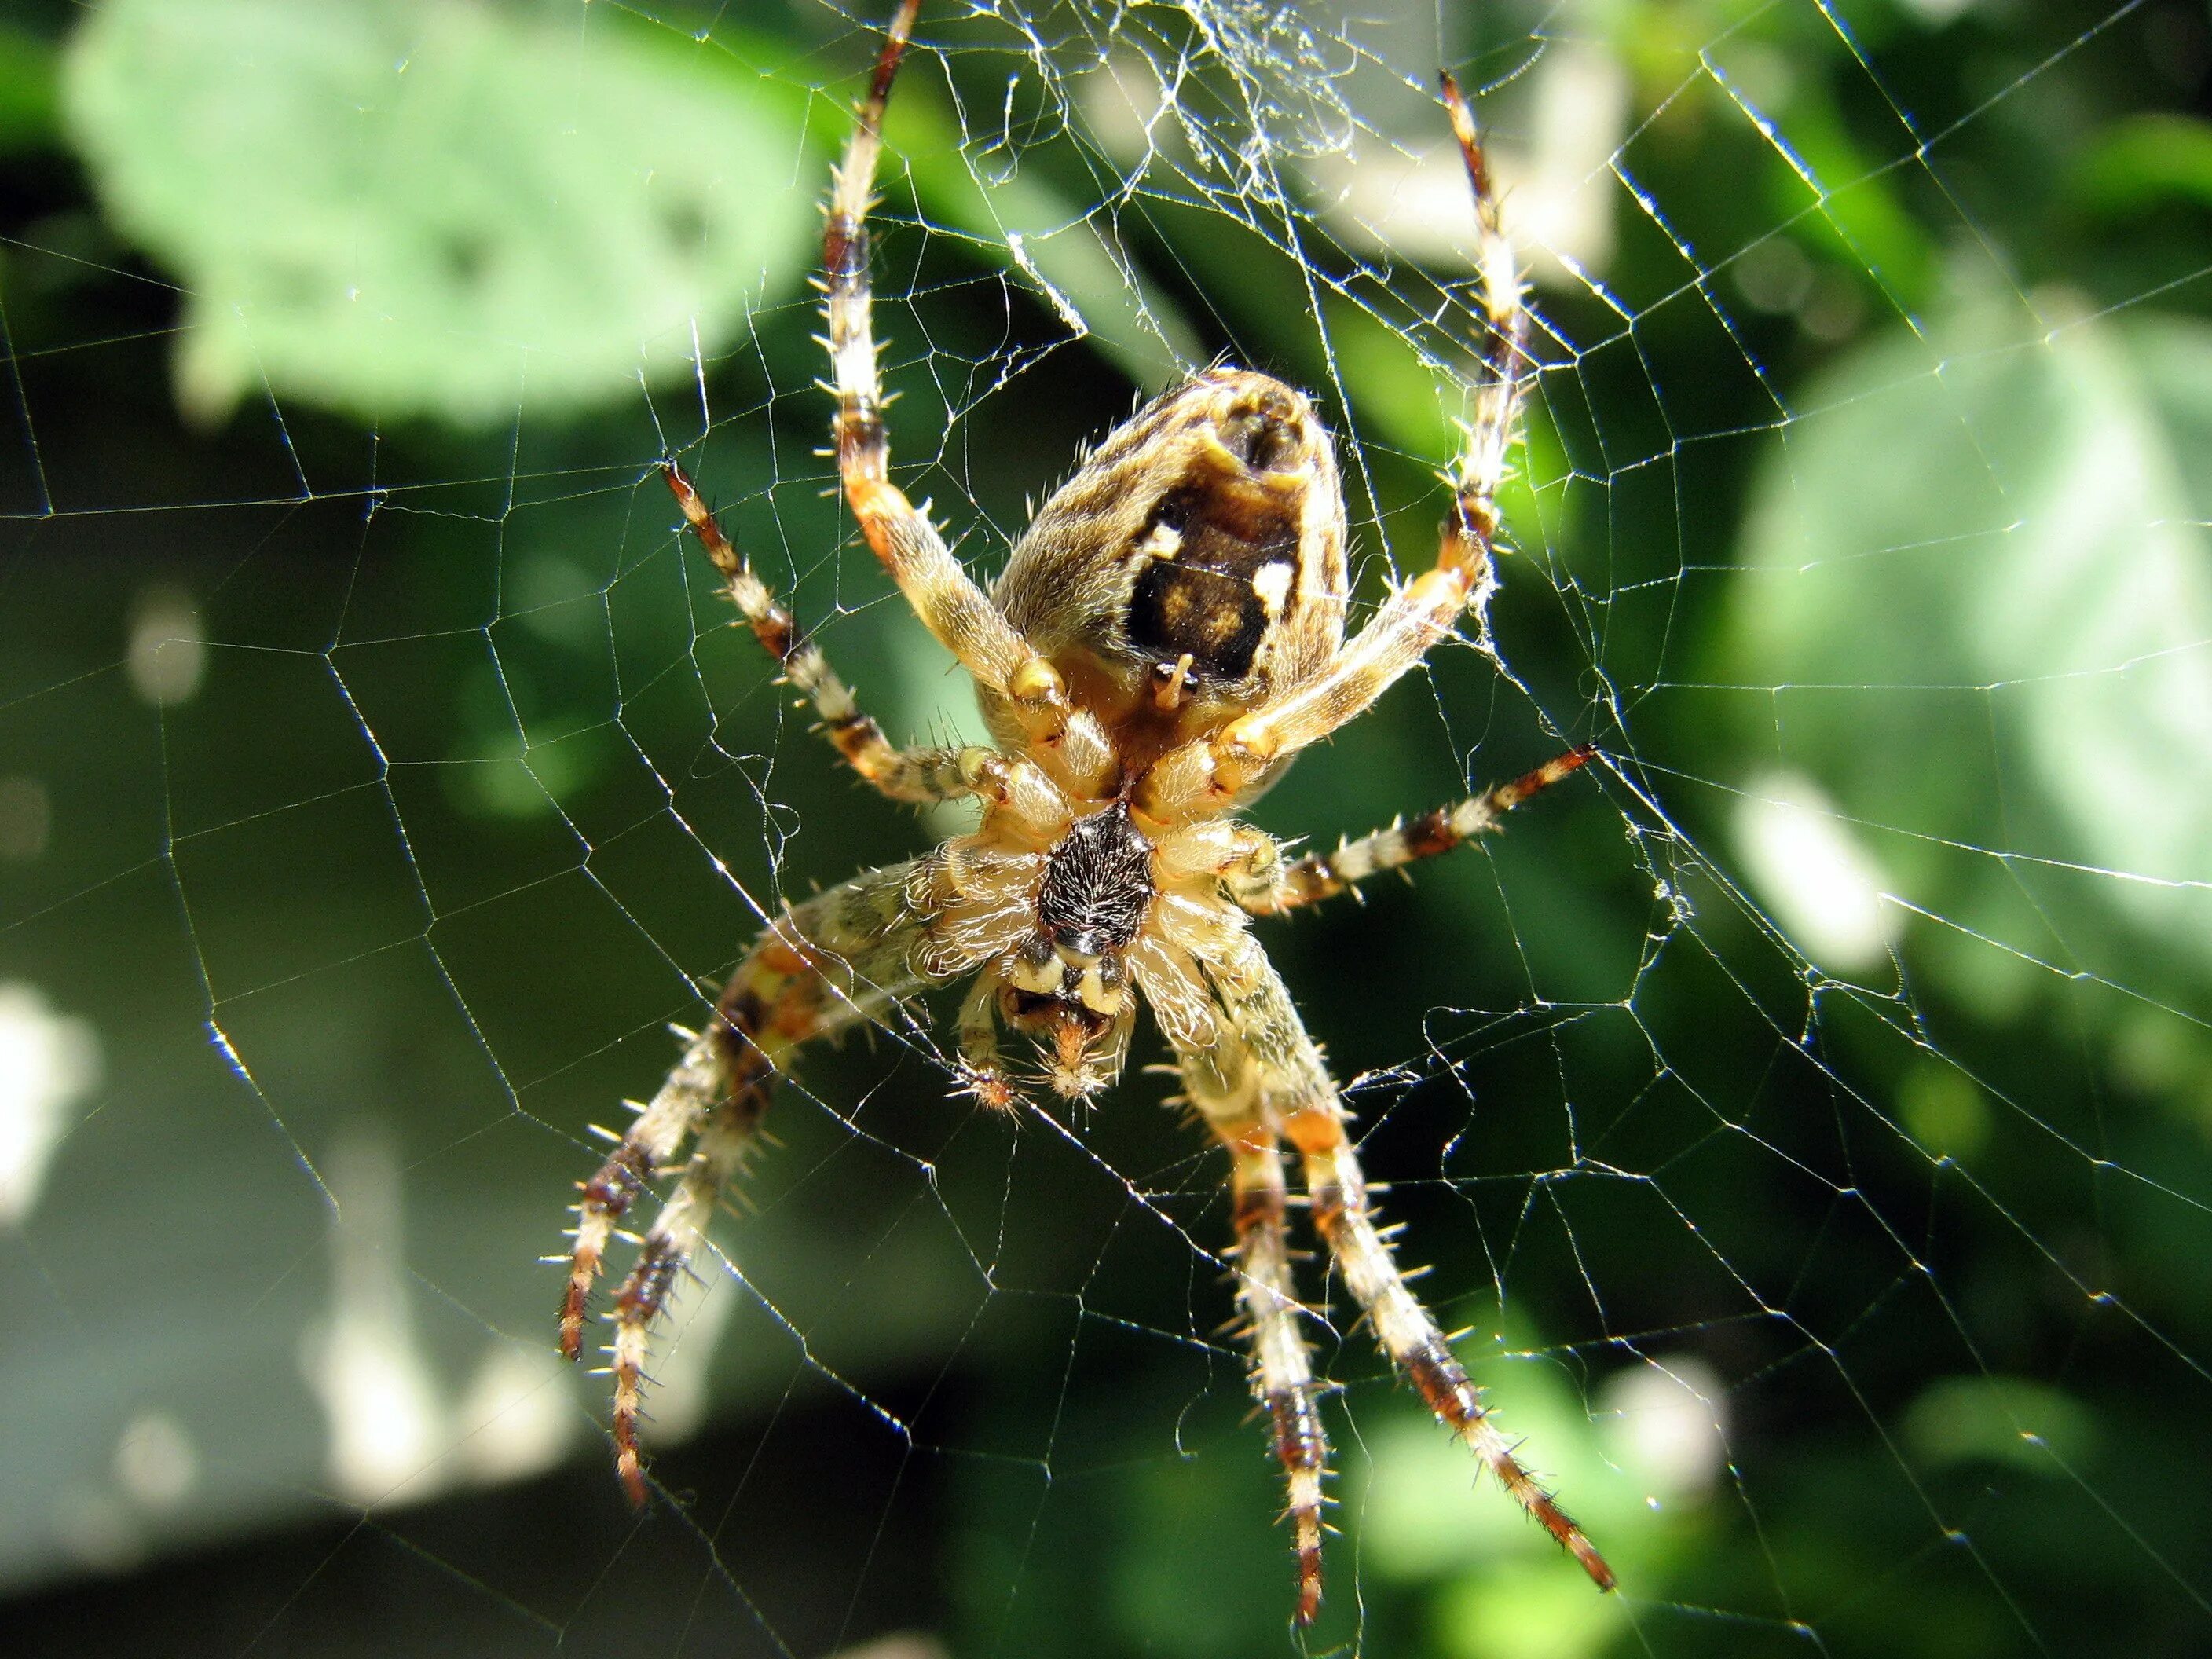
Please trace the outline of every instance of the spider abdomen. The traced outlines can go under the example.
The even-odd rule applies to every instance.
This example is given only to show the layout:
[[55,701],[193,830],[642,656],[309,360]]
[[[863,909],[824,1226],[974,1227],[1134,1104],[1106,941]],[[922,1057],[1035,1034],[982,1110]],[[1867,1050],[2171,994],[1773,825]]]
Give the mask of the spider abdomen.
[[[1322,673],[1341,647],[1346,587],[1345,514],[1333,441],[1308,398],[1269,375],[1218,367],[1157,398],[1106,438],[1039,512],[1014,550],[995,592],[1008,617],[1066,678],[1076,702],[1103,726],[1132,770],[1179,744],[1209,735],[1242,711]],[[985,714],[1010,738],[1014,731],[987,694]]]

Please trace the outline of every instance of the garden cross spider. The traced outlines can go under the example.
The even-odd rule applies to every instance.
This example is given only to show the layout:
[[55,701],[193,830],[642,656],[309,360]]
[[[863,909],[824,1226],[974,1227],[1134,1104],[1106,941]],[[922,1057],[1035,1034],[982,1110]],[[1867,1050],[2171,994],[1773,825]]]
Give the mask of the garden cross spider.
[[1332,441],[1306,398],[1265,374],[1214,367],[1154,401],[1106,438],[1030,522],[991,594],[971,580],[931,522],[891,481],[872,324],[866,224],[885,104],[920,0],[902,0],[829,198],[823,249],[836,459],[846,500],[869,544],[920,617],[975,680],[991,745],[896,750],[730,541],[680,468],[665,462],[664,477],[752,632],[811,702],[843,759],[884,795],[902,802],[976,801],[979,825],[921,859],[865,873],[790,908],[764,931],[731,976],[717,1010],[593,1177],[582,1183],[559,1340],[568,1358],[580,1352],[587,1299],[611,1237],[648,1181],[681,1171],[617,1297],[611,1350],[617,1471],[634,1501],[647,1496],[636,1435],[650,1329],[756,1135],[777,1074],[799,1045],[876,1018],[921,988],[972,976],[957,1018],[963,1091],[999,1111],[1018,1101],[996,1042],[1001,1024],[1035,1040],[1054,1091],[1087,1098],[1118,1075],[1140,997],[1175,1053],[1185,1097],[1230,1153],[1237,1300],[1294,1526],[1301,1625],[1318,1611],[1327,1441],[1291,1261],[1283,1141],[1300,1158],[1314,1225],[1381,1346],[1430,1407],[1603,1589],[1615,1581],[1596,1549],[1519,1462],[1440,1330],[1395,1264],[1350,1140],[1338,1089],[1247,921],[1338,895],[1370,875],[1453,848],[1588,759],[1581,749],[1488,793],[1295,862],[1231,812],[1261,794],[1299,751],[1360,714],[1492,592],[1497,492],[1516,434],[1527,362],[1520,285],[1466,101],[1448,74],[1442,92],[1474,190],[1486,325],[1470,424],[1447,479],[1455,495],[1433,567],[1393,590],[1368,624],[1346,641],[1346,514]]

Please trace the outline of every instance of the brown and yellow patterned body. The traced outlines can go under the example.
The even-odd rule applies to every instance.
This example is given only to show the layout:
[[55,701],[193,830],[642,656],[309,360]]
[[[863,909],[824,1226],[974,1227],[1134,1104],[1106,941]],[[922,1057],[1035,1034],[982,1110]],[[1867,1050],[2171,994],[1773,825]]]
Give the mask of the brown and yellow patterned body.
[[1304,396],[1265,374],[1216,368],[1157,399],[1109,435],[1035,516],[989,595],[972,582],[931,523],[891,482],[870,319],[865,210],[879,148],[880,117],[916,8],[898,11],[829,204],[823,252],[838,460],[847,500],[867,542],[924,621],[974,678],[993,744],[962,749],[896,750],[744,560],[673,462],[665,479],[750,627],[816,707],[839,754],[882,793],[904,801],[973,799],[977,826],[915,861],[866,873],[791,909],[763,933],[729,979],[710,1030],[698,1036],[581,1194],[560,1334],[564,1352],[580,1354],[588,1296],[615,1229],[652,1180],[681,1172],[617,1298],[613,1347],[617,1463],[635,1499],[648,1495],[635,1433],[649,1332],[726,1185],[739,1171],[778,1073],[798,1046],[873,1018],[928,987],[968,982],[956,1021],[964,1092],[1000,1111],[1021,1103],[1023,1074],[1001,1056],[1006,1032],[1035,1049],[1038,1083],[1070,1099],[1093,1096],[1119,1076],[1140,1004],[1175,1052],[1186,1099],[1229,1152],[1238,1299],[1297,1536],[1301,1624],[1318,1611],[1327,1443],[1288,1246],[1287,1147],[1302,1176],[1316,1229],[1392,1364],[1602,1588],[1613,1580],[1596,1551],[1518,1462],[1433,1320],[1407,1287],[1376,1224],[1337,1088],[1249,921],[1338,894],[1369,875],[1454,848],[1589,758],[1579,750],[1515,782],[1297,863],[1236,816],[1304,749],[1364,710],[1490,592],[1496,492],[1516,431],[1524,363],[1520,290],[1464,101],[1447,76],[1444,93],[1484,229],[1482,368],[1437,558],[1347,639],[1346,518],[1333,441]]

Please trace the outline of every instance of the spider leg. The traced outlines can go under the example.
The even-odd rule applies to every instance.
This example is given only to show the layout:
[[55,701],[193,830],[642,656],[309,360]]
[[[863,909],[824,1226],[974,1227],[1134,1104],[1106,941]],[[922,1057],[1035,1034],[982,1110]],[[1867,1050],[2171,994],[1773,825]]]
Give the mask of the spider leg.
[[1287,1515],[1294,1527],[1298,1583],[1296,1618],[1300,1626],[1314,1622],[1322,1595],[1322,1515],[1329,1449],[1319,1409],[1320,1389],[1313,1376],[1291,1262],[1286,1223],[1287,1200],[1281,1153],[1273,1133],[1255,1126],[1230,1143],[1232,1161],[1231,1187],[1240,1304],[1249,1327],[1254,1392],[1268,1414],[1274,1454],[1285,1473]]
[[611,1237],[647,1182],[660,1171],[724,1094],[720,1036],[711,1033],[689,1036],[686,1051],[593,1176],[581,1184],[570,1258],[570,1276],[560,1316],[560,1349],[572,1361],[580,1356],[586,1304]]
[[999,1047],[997,1004],[1003,975],[988,969],[979,974],[963,999],[957,1018],[957,1042],[961,1059],[962,1090],[982,1105],[994,1111],[1012,1111],[1020,1097],[1006,1073]]
[[1268,1109],[1270,1069],[1256,1050],[1283,1034],[1263,1021],[1247,1021],[1234,998],[1199,964],[1228,958],[1264,974],[1265,962],[1241,921],[1217,908],[1188,912],[1176,931],[1185,936],[1176,944],[1158,943],[1136,967],[1139,982],[1176,1054],[1185,1097],[1230,1152],[1237,1293],[1249,1355],[1251,1389],[1269,1421],[1273,1454],[1284,1470],[1297,1565],[1297,1623],[1310,1626],[1317,1615],[1323,1590],[1322,1514],[1329,1448],[1318,1404],[1322,1388],[1315,1376],[1301,1319],[1310,1315],[1297,1298],[1286,1227],[1287,1199],[1282,1154]]
[[1229,889],[1238,903],[1253,915],[1271,915],[1337,896],[1373,875],[1448,852],[1475,836],[1501,829],[1504,815],[1583,766],[1595,751],[1580,747],[1518,778],[1457,803],[1343,843],[1334,853],[1310,854],[1287,865],[1276,866],[1258,882],[1239,882],[1232,874]]
[[681,1180],[646,1237],[619,1293],[613,1317],[614,1436],[618,1471],[633,1501],[642,1504],[647,1493],[636,1437],[650,1330],[699,1243],[721,1191],[741,1168],[786,1056],[801,1044],[881,1014],[923,981],[912,962],[931,919],[910,902],[915,866],[910,862],[866,872],[795,908],[763,933],[732,975],[708,1032],[690,1038],[683,1057],[598,1172],[581,1185],[568,1281],[560,1317],[560,1350],[572,1361],[580,1356],[586,1303],[614,1230],[647,1184],[674,1167],[685,1139],[699,1137]]
[[929,519],[889,478],[889,441],[873,335],[866,220],[880,152],[884,110],[919,8],[919,0],[900,0],[842,161],[836,169],[825,212],[823,287],[836,410],[832,427],[837,465],[846,498],[872,549],[925,624],[985,689],[1008,699],[1032,738],[1053,744],[1066,732],[1071,712],[1063,680],[966,573]]
[[1314,1220],[1348,1287],[1398,1372],[1413,1383],[1437,1419],[1469,1446],[1512,1498],[1575,1558],[1601,1589],[1613,1589],[1615,1576],[1597,1550],[1540,1482],[1523,1468],[1437,1324],[1406,1282],[1376,1223],[1362,1170],[1345,1131],[1342,1111],[1332,1101],[1327,1108],[1300,1112],[1285,1121],[1285,1131],[1303,1157]]
[[783,678],[807,696],[839,754],[866,781],[892,799],[917,804],[960,799],[975,792],[968,771],[985,751],[945,747],[900,750],[891,746],[877,721],[861,710],[854,694],[769,586],[726,537],[714,514],[674,460],[663,460],[660,469],[693,533],[727,585],[728,593],[763,649],[779,664]]
[[766,1108],[773,1079],[766,1073],[741,1085],[707,1116],[678,1187],[660,1211],[617,1297],[612,1364],[616,1391],[611,1425],[618,1475],[633,1504],[642,1507],[647,1496],[638,1440],[642,1387],[652,1326],[666,1305],[678,1277],[696,1253],[724,1189],[741,1171]]
[[1216,797],[1233,796],[1282,757],[1317,741],[1364,710],[1450,631],[1463,611],[1472,607],[1480,616],[1496,585],[1492,557],[1499,527],[1495,496],[1505,477],[1526,388],[1528,323],[1516,261],[1506,236],[1471,112],[1455,80],[1447,73],[1442,78],[1443,95],[1472,187],[1478,228],[1484,331],[1472,392],[1473,411],[1458,453],[1445,476],[1455,494],[1433,567],[1391,592],[1376,615],[1325,672],[1284,700],[1232,721],[1209,747],[1210,784]]
[[1436,1323],[1409,1288],[1379,1230],[1358,1159],[1346,1133],[1346,1115],[1336,1088],[1275,970],[1256,943],[1241,931],[1224,928],[1200,954],[1224,1026],[1217,1066],[1249,1054],[1249,1080],[1243,1085],[1265,1124],[1290,1141],[1303,1160],[1314,1221],[1340,1272],[1397,1370],[1413,1383],[1434,1414],[1471,1448],[1515,1499],[1575,1557],[1601,1589],[1613,1588],[1613,1573],[1583,1533],[1521,1464]]

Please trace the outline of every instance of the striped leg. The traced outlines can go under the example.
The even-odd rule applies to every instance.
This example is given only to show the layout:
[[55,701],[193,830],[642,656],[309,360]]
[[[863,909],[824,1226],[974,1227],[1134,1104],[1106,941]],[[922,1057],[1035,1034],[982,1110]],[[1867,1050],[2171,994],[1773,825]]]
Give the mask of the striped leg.
[[725,580],[731,598],[761,645],[778,664],[785,679],[808,696],[830,739],[846,762],[866,781],[892,799],[920,804],[958,799],[975,792],[970,778],[975,758],[990,751],[940,748],[901,750],[891,746],[877,721],[860,709],[854,696],[765,583],[726,537],[712,511],[675,461],[663,461],[662,474],[697,540]]
[[1431,1411],[1480,1456],[1512,1497],[1569,1550],[1602,1589],[1613,1587],[1613,1575],[1595,1549],[1539,1484],[1522,1469],[1436,1324],[1400,1273],[1376,1222],[1363,1176],[1346,1133],[1344,1112],[1335,1087],[1273,966],[1248,936],[1211,953],[1206,963],[1224,1020],[1237,1039],[1224,1049],[1249,1054],[1251,1076],[1246,1087],[1264,1121],[1290,1141],[1303,1158],[1314,1221],[1346,1283],[1395,1367],[1418,1389]]
[[1443,528],[1435,566],[1392,593],[1329,670],[1286,699],[1233,720],[1210,748],[1213,786],[1218,795],[1232,797],[1280,757],[1321,739],[1362,712],[1449,633],[1467,608],[1480,612],[1495,585],[1492,558],[1499,527],[1495,496],[1507,474],[1508,456],[1517,437],[1526,382],[1528,324],[1516,262],[1506,236],[1470,111],[1455,80],[1443,76],[1442,94],[1468,173],[1476,210],[1484,326],[1473,393],[1473,416],[1447,477],[1455,497]]
[[642,1385],[652,1326],[667,1304],[678,1274],[696,1252],[722,1194],[741,1170],[772,1091],[773,1078],[763,1065],[758,1076],[742,1085],[708,1115],[675,1191],[662,1208],[617,1297],[612,1362],[615,1396],[611,1425],[618,1475],[633,1504],[641,1507],[648,1497],[638,1443]]
[[1587,747],[1570,751],[1516,780],[1458,803],[1344,843],[1330,854],[1310,854],[1273,872],[1271,878],[1248,889],[1231,880],[1231,890],[1238,903],[1254,915],[1273,915],[1336,896],[1375,874],[1452,850],[1474,837],[1498,830],[1505,814],[1583,767],[1595,751]]
[[688,1033],[685,1054],[665,1079],[651,1103],[635,1109],[635,1120],[595,1175],[582,1184],[570,1258],[570,1274],[559,1323],[561,1352],[572,1362],[580,1357],[587,1301],[611,1236],[645,1184],[662,1170],[725,1093],[720,1038],[711,1031],[703,1035]]
[[832,432],[845,496],[869,544],[924,623],[986,689],[1009,697],[1033,738],[1055,742],[1066,731],[1070,714],[1063,681],[968,575],[927,517],[889,478],[889,445],[872,328],[866,217],[880,153],[883,113],[919,8],[919,0],[900,0],[842,165],[836,169],[825,213],[823,287],[836,409]]
[[1187,1097],[1230,1150],[1237,1297],[1249,1351],[1252,1390],[1269,1420],[1274,1455],[1283,1468],[1297,1565],[1297,1623],[1309,1626],[1317,1615],[1323,1589],[1322,1513],[1329,1448],[1319,1411],[1320,1391],[1300,1322],[1306,1311],[1297,1299],[1287,1237],[1285,1182],[1278,1138],[1260,1117],[1260,1073],[1250,1052],[1233,1030],[1223,1030],[1206,1047],[1183,1049],[1179,1059]]
[[1254,1392],[1268,1414],[1275,1454],[1286,1480],[1286,1514],[1293,1523],[1297,1565],[1297,1623],[1310,1626],[1317,1614],[1322,1595],[1322,1514],[1329,1449],[1318,1407],[1319,1393],[1300,1321],[1304,1310],[1296,1296],[1285,1225],[1286,1194],[1280,1152],[1272,1134],[1256,1129],[1231,1145],[1234,1223],[1237,1241],[1238,1296],[1249,1330]]
[[1354,1298],[1400,1374],[1413,1382],[1436,1417],[1468,1445],[1513,1498],[1576,1559],[1601,1590],[1614,1588],[1615,1576],[1594,1546],[1541,1485],[1523,1468],[1434,1321],[1407,1285],[1376,1222],[1361,1170],[1344,1129],[1342,1115],[1333,1105],[1328,1109],[1300,1113],[1285,1122],[1285,1133],[1303,1155],[1315,1223]]
[[731,978],[710,1031],[690,1039],[684,1056],[593,1177],[583,1183],[560,1324],[560,1350],[572,1361],[580,1355],[586,1304],[611,1235],[647,1183],[675,1168],[685,1140],[698,1136],[680,1181],[647,1234],[617,1298],[612,1358],[615,1398],[612,1424],[618,1472],[634,1503],[647,1496],[636,1436],[650,1330],[699,1244],[721,1193],[741,1168],[786,1056],[801,1044],[877,1015],[921,982],[910,962],[929,921],[908,902],[912,863],[866,873],[798,907],[760,938]]

